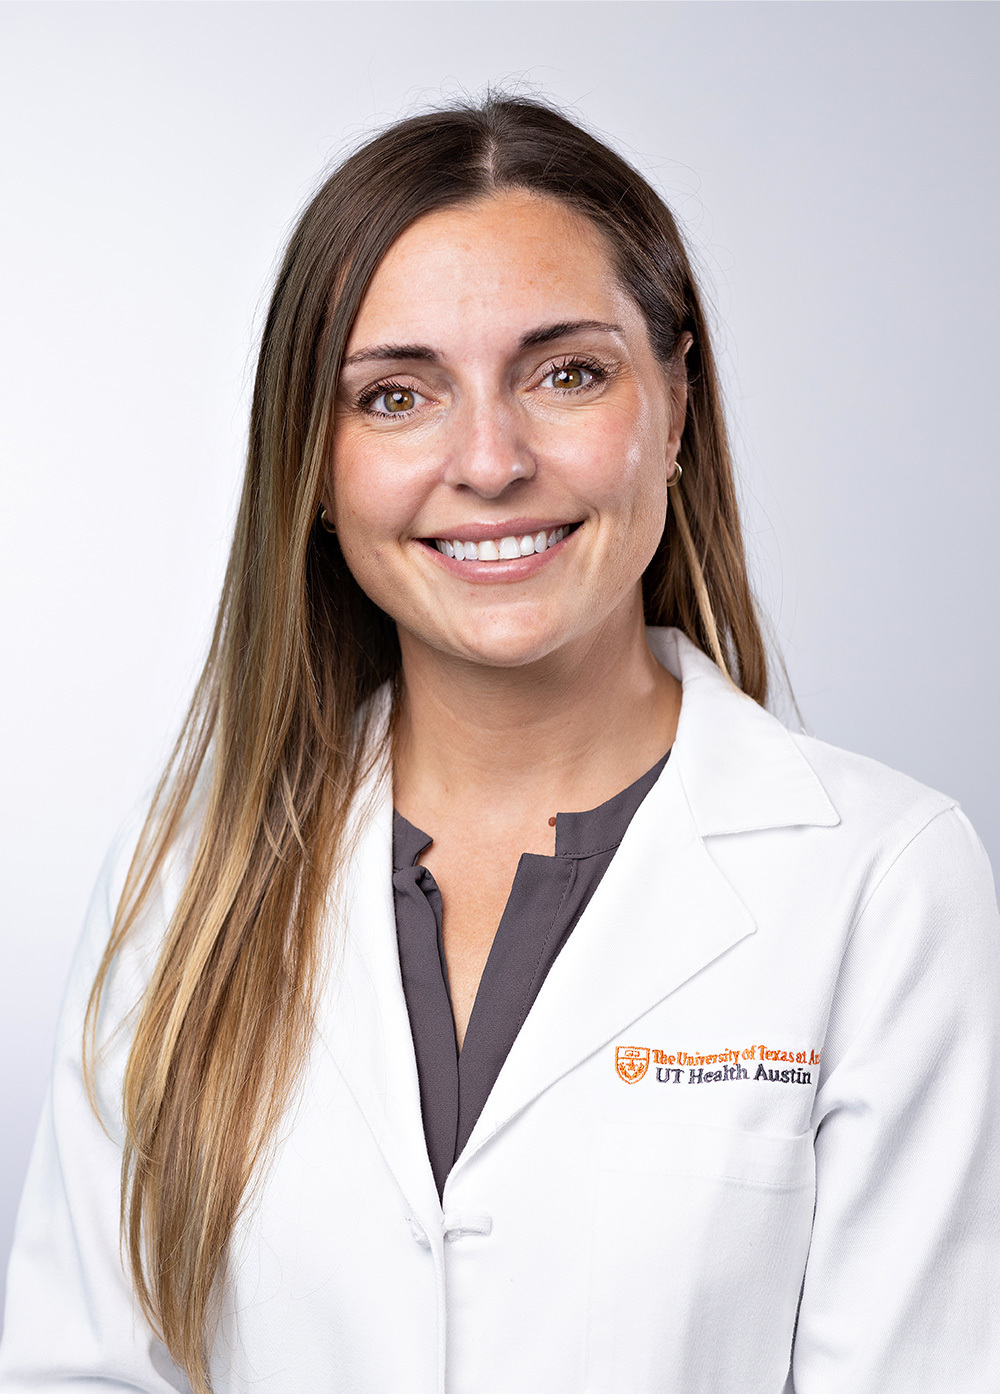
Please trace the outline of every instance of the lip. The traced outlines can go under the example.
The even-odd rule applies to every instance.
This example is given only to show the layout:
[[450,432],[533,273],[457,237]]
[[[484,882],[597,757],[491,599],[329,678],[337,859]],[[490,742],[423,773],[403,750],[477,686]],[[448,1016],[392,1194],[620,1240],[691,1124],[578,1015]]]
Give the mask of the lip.
[[[473,584],[511,583],[527,579],[559,557],[581,529],[582,521],[562,540],[543,552],[516,558],[491,562],[463,561],[447,557],[430,542],[415,538],[415,543],[430,560],[457,578]],[[476,542],[516,534],[496,531],[496,525],[492,525],[493,531],[475,530],[471,527],[444,535],[449,540]],[[521,528],[522,519],[516,521],[521,534],[531,531],[531,519]],[[545,525],[539,522],[533,530],[541,531]]]

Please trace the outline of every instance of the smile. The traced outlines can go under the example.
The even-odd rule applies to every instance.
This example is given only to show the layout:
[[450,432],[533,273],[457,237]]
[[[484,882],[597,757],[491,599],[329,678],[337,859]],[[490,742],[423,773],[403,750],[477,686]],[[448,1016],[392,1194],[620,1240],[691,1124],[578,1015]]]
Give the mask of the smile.
[[553,529],[481,540],[477,542],[436,538],[431,540],[433,546],[447,557],[460,561],[496,562],[513,560],[543,552],[555,546],[567,536],[577,525],[563,525]]

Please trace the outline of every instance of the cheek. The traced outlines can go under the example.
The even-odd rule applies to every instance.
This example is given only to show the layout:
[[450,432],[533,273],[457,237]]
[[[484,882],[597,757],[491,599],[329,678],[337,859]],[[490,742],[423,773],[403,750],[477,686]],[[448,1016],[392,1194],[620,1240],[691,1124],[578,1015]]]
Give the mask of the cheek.
[[627,530],[627,539],[641,550],[648,545],[647,533],[652,534],[654,547],[662,531],[667,503],[666,474],[666,450],[662,435],[646,412],[608,410],[587,424],[589,428],[581,433],[572,461],[567,460],[581,493],[603,517]]
[[665,442],[652,426],[632,418],[614,430],[607,430],[600,441],[601,449],[592,456],[591,477],[592,500],[601,515],[603,543],[599,551],[603,587],[610,592],[626,593],[639,582],[659,546],[666,520],[668,501]]
[[384,554],[398,538],[414,515],[420,496],[419,480],[412,473],[399,468],[390,451],[359,445],[348,436],[336,442],[330,471],[337,527],[342,549],[349,562],[355,557]]

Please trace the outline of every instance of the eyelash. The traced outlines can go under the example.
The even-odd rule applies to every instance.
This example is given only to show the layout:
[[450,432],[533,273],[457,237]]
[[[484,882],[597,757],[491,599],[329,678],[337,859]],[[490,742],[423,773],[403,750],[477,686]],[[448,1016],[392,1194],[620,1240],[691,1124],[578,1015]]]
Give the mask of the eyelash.
[[[613,375],[610,369],[595,360],[577,355],[566,357],[550,365],[542,380],[565,368],[578,368],[590,374],[592,380],[575,388],[559,389],[561,395],[573,395],[584,392],[609,379]],[[412,392],[418,395],[415,389],[397,381],[386,379],[371,384],[360,393],[356,400],[357,409],[367,411],[373,402],[386,393],[396,391]],[[408,417],[415,408],[405,412],[369,412],[378,417],[392,417],[399,419]]]
[[[370,404],[386,393],[397,391],[413,392],[417,396],[416,389],[408,387],[404,384],[393,380],[383,380],[370,385],[359,394],[356,400],[356,407],[361,410],[367,410]],[[383,416],[406,417],[410,412],[397,413],[375,412],[371,415]]]

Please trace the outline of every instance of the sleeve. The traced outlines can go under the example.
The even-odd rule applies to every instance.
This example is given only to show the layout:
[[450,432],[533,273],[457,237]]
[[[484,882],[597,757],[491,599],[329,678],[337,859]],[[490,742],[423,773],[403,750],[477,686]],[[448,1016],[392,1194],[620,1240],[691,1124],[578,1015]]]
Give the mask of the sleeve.
[[[130,826],[111,850],[97,883],[71,972],[58,1027],[54,1067],[18,1213],[9,1270],[3,1341],[0,1347],[0,1394],[88,1394],[164,1394],[191,1389],[140,1312],[120,1257],[119,1231],[121,1144],[120,1085],[128,1043],[124,1029],[112,1034],[103,1053],[99,1078],[103,1125],[91,1108],[84,1088],[81,1055],[84,1017],[89,994],[139,829]],[[106,1005],[108,1019],[118,1022],[126,1000],[133,1004],[141,987],[134,955],[113,976]]]
[[834,995],[816,1105],[816,1208],[786,1394],[994,1394],[1000,1389],[1000,1324],[993,1309],[1000,1286],[1000,923],[989,862],[966,817],[953,806],[937,814],[903,849],[872,893],[858,920]]

